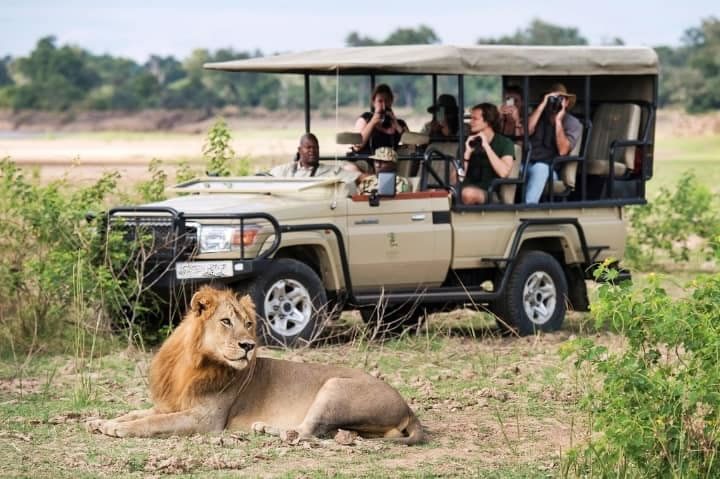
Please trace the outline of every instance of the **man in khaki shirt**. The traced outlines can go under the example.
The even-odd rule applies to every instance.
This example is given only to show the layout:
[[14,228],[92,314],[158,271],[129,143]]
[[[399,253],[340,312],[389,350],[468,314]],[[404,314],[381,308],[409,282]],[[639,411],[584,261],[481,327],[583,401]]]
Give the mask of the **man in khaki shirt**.
[[335,172],[332,166],[319,163],[319,144],[315,135],[311,133],[306,133],[300,139],[296,160],[289,163],[276,166],[270,170],[270,175],[277,177],[305,177],[332,176]]

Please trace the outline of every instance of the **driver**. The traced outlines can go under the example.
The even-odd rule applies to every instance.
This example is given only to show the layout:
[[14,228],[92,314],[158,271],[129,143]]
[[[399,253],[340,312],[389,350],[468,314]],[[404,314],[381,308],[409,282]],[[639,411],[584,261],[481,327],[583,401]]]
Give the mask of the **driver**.
[[334,170],[331,166],[319,163],[319,144],[316,136],[311,133],[306,133],[301,136],[295,159],[289,163],[276,166],[271,169],[269,173],[275,177],[303,177],[330,176],[334,174]]

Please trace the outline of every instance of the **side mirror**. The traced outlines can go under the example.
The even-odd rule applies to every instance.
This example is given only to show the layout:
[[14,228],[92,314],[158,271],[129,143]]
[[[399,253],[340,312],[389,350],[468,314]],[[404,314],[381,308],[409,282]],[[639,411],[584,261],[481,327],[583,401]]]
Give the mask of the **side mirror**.
[[396,183],[397,173],[393,171],[389,172],[379,172],[377,176],[378,180],[378,189],[371,194],[369,200],[369,206],[379,206],[380,200],[379,202],[380,197],[395,197],[396,193]]
[[378,173],[378,195],[384,197],[394,197],[396,194],[396,183],[397,173],[393,171],[388,172],[382,172]]

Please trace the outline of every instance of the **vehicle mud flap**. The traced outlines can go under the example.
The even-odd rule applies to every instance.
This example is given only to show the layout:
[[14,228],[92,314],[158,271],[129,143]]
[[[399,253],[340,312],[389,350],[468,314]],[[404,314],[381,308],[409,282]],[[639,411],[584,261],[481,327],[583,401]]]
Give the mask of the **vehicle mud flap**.
[[589,302],[584,274],[582,268],[578,266],[567,267],[566,270],[568,289],[568,298],[570,308],[574,311],[586,312],[589,311]]

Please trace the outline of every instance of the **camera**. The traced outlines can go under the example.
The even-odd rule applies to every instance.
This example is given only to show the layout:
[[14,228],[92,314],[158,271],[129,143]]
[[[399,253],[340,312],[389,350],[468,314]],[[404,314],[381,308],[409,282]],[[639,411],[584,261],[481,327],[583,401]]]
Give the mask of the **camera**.
[[547,104],[549,112],[554,113],[556,113],[560,111],[562,107],[562,99],[560,96],[554,95],[548,97],[548,102]]
[[384,109],[386,110],[381,111],[380,114],[381,126],[386,129],[390,128],[392,125],[392,120],[391,116],[386,114],[388,112],[392,112],[391,108],[388,107]]
[[505,100],[505,105],[508,106],[513,106],[515,105],[515,101],[513,97],[507,97]]
[[479,137],[474,138],[469,142],[469,146],[474,149],[478,148],[482,146],[482,137],[478,136]]

